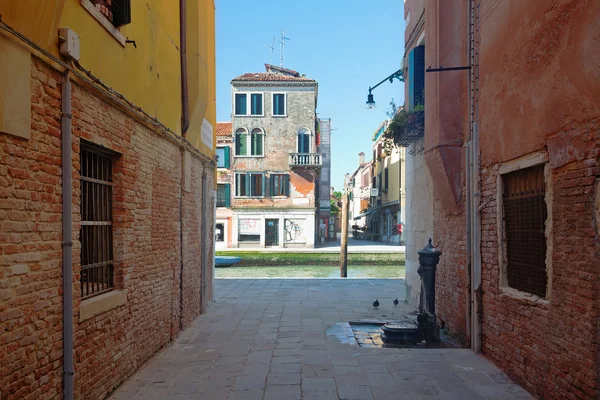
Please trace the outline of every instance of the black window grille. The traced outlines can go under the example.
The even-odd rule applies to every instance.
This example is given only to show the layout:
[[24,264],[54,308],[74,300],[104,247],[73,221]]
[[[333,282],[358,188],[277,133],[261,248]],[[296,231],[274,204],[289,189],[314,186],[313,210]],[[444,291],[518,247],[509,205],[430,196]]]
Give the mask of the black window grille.
[[503,176],[503,203],[506,238],[507,262],[507,276],[509,286],[513,288],[545,297],[547,281],[545,224],[547,219],[547,209],[545,201],[544,165],[512,172]]
[[82,142],[80,163],[81,167],[81,230],[80,234],[81,246],[81,294],[83,298],[94,296],[114,289],[114,269],[112,219],[112,193],[113,189],[112,168],[112,154],[91,145],[85,145]]

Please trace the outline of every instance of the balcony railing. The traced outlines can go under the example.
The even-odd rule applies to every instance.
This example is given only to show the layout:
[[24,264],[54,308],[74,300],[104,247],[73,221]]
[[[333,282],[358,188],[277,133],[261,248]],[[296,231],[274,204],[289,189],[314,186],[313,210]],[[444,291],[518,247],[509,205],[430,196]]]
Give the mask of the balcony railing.
[[322,155],[319,153],[289,153],[289,165],[292,167],[297,167],[318,168],[322,167]]

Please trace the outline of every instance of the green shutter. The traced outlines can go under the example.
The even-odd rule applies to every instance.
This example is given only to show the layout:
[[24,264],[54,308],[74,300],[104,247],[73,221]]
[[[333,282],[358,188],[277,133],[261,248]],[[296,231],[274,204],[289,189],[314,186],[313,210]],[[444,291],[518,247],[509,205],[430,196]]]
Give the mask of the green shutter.
[[269,178],[270,184],[270,190],[269,192],[271,197],[275,196],[276,191],[275,188],[276,176],[272,174],[271,174]]
[[261,115],[263,114],[262,109],[262,94],[251,94],[251,115]]
[[225,187],[225,207],[230,207],[231,205],[231,193],[230,184],[226,184]]
[[266,177],[263,173],[261,177],[262,179],[262,196],[265,197],[266,195]]
[[226,168],[230,168],[230,147],[228,146],[227,145],[224,149],[224,167]]
[[245,182],[246,196],[252,196],[251,187],[251,174],[246,174],[245,177],[246,177]]
[[235,94],[235,115],[247,115],[247,101],[246,94]]
[[290,191],[289,186],[290,178],[288,174],[285,174],[284,177],[284,183],[283,181],[284,187],[284,194],[285,196],[289,196],[290,195]]
[[236,137],[236,154],[239,155],[248,155],[247,148],[247,134],[237,134]]

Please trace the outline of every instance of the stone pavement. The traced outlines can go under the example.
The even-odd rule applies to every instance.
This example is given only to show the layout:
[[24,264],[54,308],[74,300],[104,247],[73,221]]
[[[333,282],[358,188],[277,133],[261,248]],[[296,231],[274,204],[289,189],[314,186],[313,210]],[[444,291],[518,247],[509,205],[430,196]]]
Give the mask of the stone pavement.
[[[512,399],[531,399],[530,395],[510,380],[490,362],[466,349],[385,349],[361,348],[341,342],[337,337],[328,335],[327,329],[339,322],[373,319],[393,320],[402,318],[415,310],[405,305],[394,307],[392,300],[404,297],[404,282],[400,280],[229,280],[215,281],[216,300],[206,315],[201,316],[168,347],[153,358],[111,396],[111,400],[130,399],[255,399],[260,400],[397,399]],[[382,303],[377,311],[371,305],[376,297]]]

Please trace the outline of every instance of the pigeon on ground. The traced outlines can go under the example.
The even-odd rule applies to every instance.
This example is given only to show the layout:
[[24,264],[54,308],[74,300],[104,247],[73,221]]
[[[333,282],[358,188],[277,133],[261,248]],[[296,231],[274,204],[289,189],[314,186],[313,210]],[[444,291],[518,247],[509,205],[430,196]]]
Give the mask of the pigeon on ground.
[[379,302],[377,298],[374,303],[373,301],[373,307],[377,309],[379,306]]
[[399,300],[396,298],[393,302],[393,303],[395,307],[399,304]]

